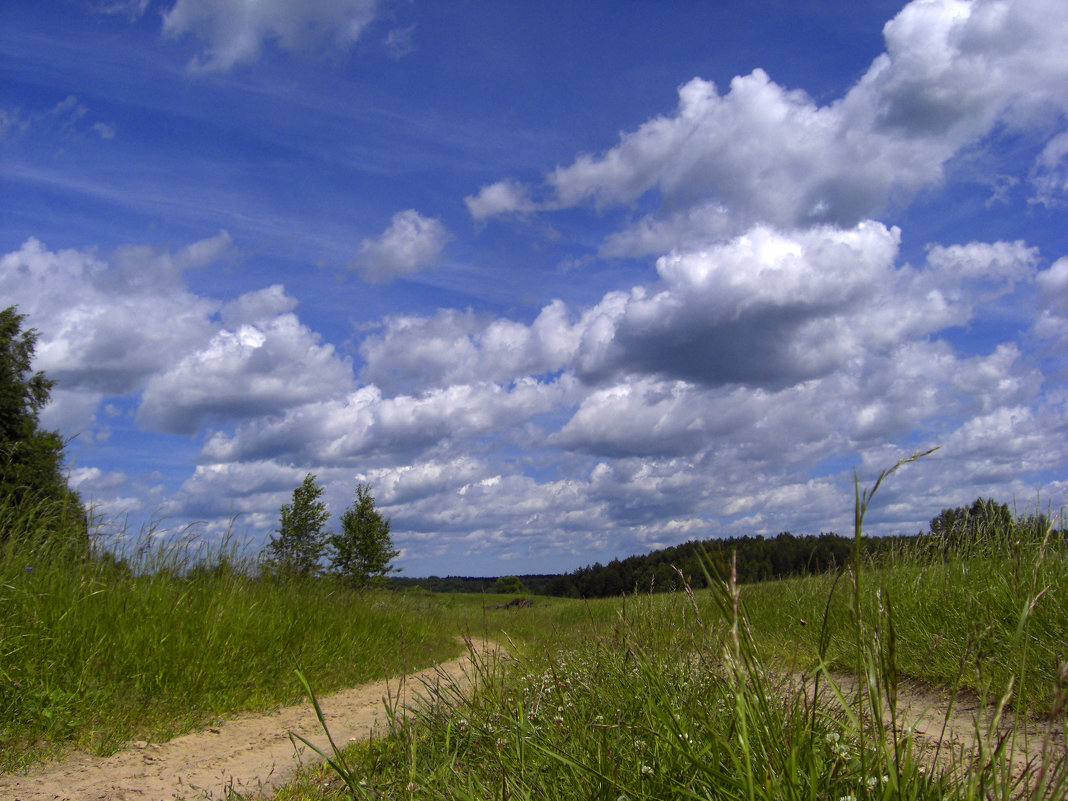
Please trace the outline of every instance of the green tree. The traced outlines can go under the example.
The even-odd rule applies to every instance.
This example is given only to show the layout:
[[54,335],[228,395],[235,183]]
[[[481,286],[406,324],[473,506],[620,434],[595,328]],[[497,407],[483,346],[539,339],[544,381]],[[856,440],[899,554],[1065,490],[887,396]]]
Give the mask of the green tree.
[[[38,413],[47,404],[54,382],[39,371],[33,372],[31,367],[37,336],[36,329],[22,330],[24,315],[19,315],[14,305],[0,311],[0,504],[10,515],[29,504],[41,511],[43,503],[48,509],[47,519],[54,521],[84,521],[79,497],[66,484],[63,466],[63,440],[57,432],[39,429]],[[5,540],[13,528],[0,525],[0,541]]]
[[319,562],[325,548],[327,535],[323,530],[330,516],[325,504],[320,499],[324,491],[323,487],[317,484],[315,475],[308,472],[301,485],[293,491],[292,503],[283,505],[280,509],[280,521],[276,536],[272,536],[267,547],[267,561],[272,569],[282,574],[306,576],[315,576],[320,570]]
[[978,497],[969,507],[944,508],[938,515],[930,521],[930,533],[942,540],[946,547],[955,548],[971,546],[982,540],[1012,539],[1014,531],[1014,522],[1012,514],[1007,504],[999,504],[995,500]]
[[348,583],[359,588],[381,583],[388,574],[398,571],[390,565],[399,552],[393,546],[390,531],[390,520],[383,517],[377,510],[369,485],[357,484],[353,503],[341,516],[341,531],[328,539],[332,549],[330,569]]
[[515,576],[504,576],[498,578],[495,583],[494,591],[499,594],[520,594],[526,591],[524,586],[519,578]]

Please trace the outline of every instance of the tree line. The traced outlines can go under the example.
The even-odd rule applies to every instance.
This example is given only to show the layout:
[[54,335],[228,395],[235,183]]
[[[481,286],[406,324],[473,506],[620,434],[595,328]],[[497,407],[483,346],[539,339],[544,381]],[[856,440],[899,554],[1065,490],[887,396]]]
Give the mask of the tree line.
[[[389,584],[398,590],[419,587],[432,592],[527,592],[531,594],[580,598],[610,597],[623,594],[674,591],[685,583],[695,589],[707,586],[706,569],[713,580],[726,576],[734,559],[739,583],[748,583],[822,573],[846,566],[854,556],[855,540],[832,532],[798,536],[785,531],[774,537],[746,536],[692,541],[647,553],[583,567],[568,573],[552,575],[541,574],[506,577],[518,581],[519,589],[494,577],[466,577],[392,578]],[[1037,513],[1015,516],[1007,504],[980,497],[970,505],[944,509],[930,521],[928,530],[912,535],[861,538],[861,552],[864,559],[876,562],[893,553],[910,551],[921,557],[935,558],[952,553],[995,554],[1017,546],[1022,541],[1047,536],[1065,539],[1065,530],[1051,529],[1048,515]]]

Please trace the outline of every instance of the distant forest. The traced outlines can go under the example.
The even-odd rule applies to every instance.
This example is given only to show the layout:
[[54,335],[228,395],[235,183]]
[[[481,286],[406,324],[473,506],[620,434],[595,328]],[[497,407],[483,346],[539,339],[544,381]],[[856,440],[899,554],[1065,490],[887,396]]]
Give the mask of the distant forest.
[[[604,565],[597,563],[560,575],[533,574],[517,576],[526,594],[582,598],[610,597],[625,594],[669,591],[680,588],[683,578],[694,589],[707,585],[702,561],[714,579],[728,574],[732,555],[736,554],[737,581],[744,583],[821,573],[846,565],[853,556],[854,539],[833,533],[796,536],[786,531],[774,537],[745,536],[722,539],[695,540],[642,555],[616,559]],[[862,555],[876,561],[885,554],[906,549],[922,549],[926,552],[984,546],[996,541],[1013,542],[1028,530],[1044,534],[1050,518],[1041,514],[1015,518],[1008,505],[980,497],[969,506],[945,509],[930,521],[930,530],[913,535],[861,538]],[[410,578],[391,576],[388,584],[395,589],[421,588],[428,591],[473,593],[505,591],[499,577],[446,577]],[[1051,533],[1064,538],[1064,529]]]
[[[680,587],[681,581],[677,567],[692,587],[703,587],[707,583],[700,563],[703,557],[713,575],[726,576],[732,554],[737,553],[737,579],[744,583],[824,572],[847,564],[853,551],[853,540],[833,533],[798,536],[785,532],[773,538],[747,536],[724,539],[695,540],[642,555],[613,560],[607,564],[596,563],[561,575],[534,574],[517,576],[528,594],[583,598],[609,597],[628,593],[669,591]],[[408,578],[395,576],[389,579],[390,586],[396,589],[422,588],[434,592],[494,592],[498,577],[448,577]],[[862,545],[865,554],[873,556],[917,539],[917,535],[909,537],[863,538]]]

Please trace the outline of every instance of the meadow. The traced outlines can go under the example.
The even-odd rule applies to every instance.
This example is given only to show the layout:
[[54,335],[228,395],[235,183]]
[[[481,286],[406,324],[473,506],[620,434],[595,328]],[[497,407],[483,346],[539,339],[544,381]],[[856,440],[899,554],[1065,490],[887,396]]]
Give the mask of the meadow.
[[[158,548],[158,532],[134,538],[125,559],[70,557],[69,546],[7,539],[0,558],[0,770],[9,771],[72,748],[106,754],[135,739],[162,739],[244,710],[262,710],[375,678],[429,665],[460,652],[459,635],[498,642],[502,649],[477,661],[477,690],[440,685],[423,708],[397,717],[391,734],[329,754],[330,764],[311,769],[277,794],[279,799],[707,799],[907,799],[1068,798],[1063,742],[1068,672],[1068,547],[1057,528],[1014,522],[1010,529],[980,532],[966,547],[903,551],[873,563],[860,557],[836,573],[742,586],[727,576],[710,576],[709,589],[588,601],[538,597],[530,608],[493,609],[509,597],[351,591],[328,580],[283,583],[252,578],[228,549]],[[944,698],[988,701],[997,721],[975,720],[976,757],[949,743],[938,749],[889,703],[913,681],[941,689]],[[1031,764],[1021,772],[1012,749],[1037,724],[1059,726],[1061,734],[1028,743]],[[857,537],[872,492],[857,496]]]

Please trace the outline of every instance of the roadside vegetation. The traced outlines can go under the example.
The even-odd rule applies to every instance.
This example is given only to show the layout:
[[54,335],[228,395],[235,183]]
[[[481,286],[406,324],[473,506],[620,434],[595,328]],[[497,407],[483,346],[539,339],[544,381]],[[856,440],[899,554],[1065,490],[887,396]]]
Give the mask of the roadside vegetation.
[[[299,701],[303,694],[292,673],[297,666],[315,677],[317,686],[335,689],[424,667],[459,653],[447,610],[422,598],[354,592],[337,578],[270,580],[254,578],[226,547],[203,551],[178,538],[167,547],[161,529],[141,533],[123,556],[73,554],[60,537],[29,543],[11,538],[0,546],[0,771],[7,771],[70,747],[105,755],[138,739],[163,740],[242,710],[259,710]],[[41,525],[47,511],[34,508],[23,525]]]
[[[985,530],[965,549],[938,546],[935,554],[902,553],[873,567],[861,555],[862,519],[875,488],[858,496],[854,562],[835,574],[741,587],[733,574],[706,577],[707,589],[585,603],[586,619],[575,628],[545,626],[561,602],[542,608],[538,628],[531,631],[522,611],[486,625],[515,631],[504,656],[478,662],[479,689],[428,688],[429,703],[397,720],[391,736],[325,754],[330,763],[310,771],[276,796],[281,799],[630,799],[949,799],[1068,798],[1068,772],[1062,734],[1032,736],[1027,712],[1063,733],[1068,679],[1065,548],[1051,524],[1033,530],[1013,519],[999,530]],[[992,721],[976,718],[966,743],[935,744],[893,705],[908,677],[944,685],[951,700],[965,689],[991,701]],[[1028,765],[1013,762],[1016,744],[1031,736]]]

